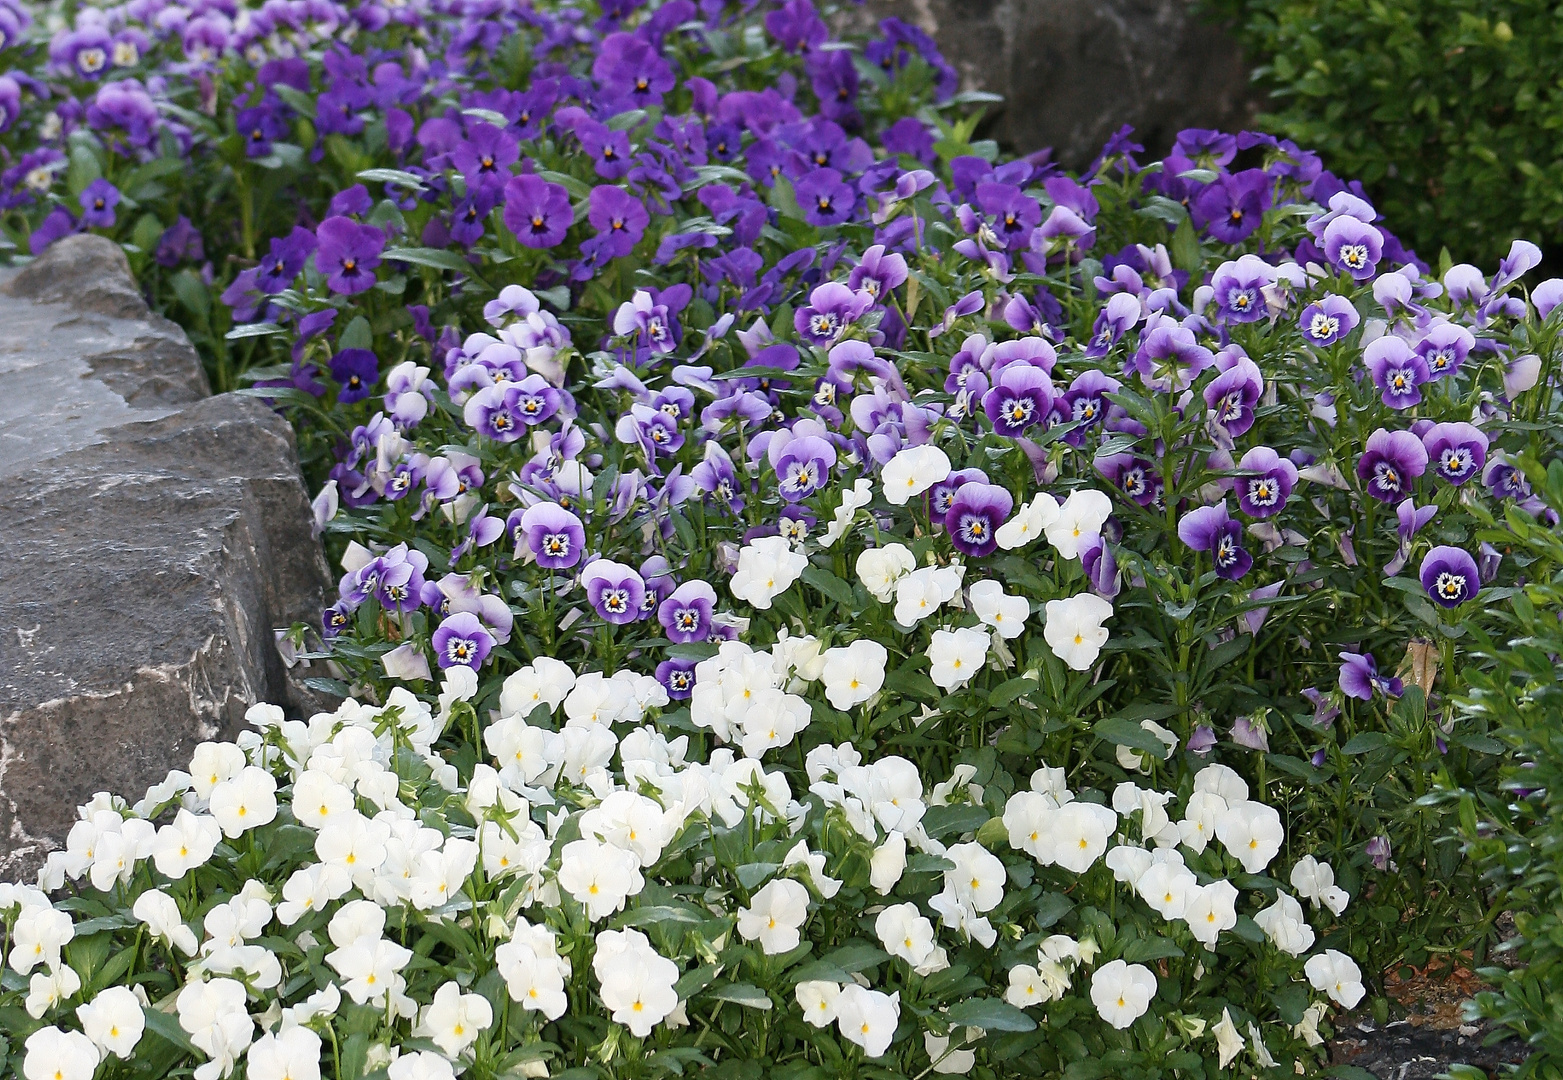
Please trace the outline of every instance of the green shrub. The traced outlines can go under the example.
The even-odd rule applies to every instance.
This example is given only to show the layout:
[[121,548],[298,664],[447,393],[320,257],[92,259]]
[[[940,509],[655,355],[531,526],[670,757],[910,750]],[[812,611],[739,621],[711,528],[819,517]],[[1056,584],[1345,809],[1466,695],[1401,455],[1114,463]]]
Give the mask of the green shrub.
[[1274,114],[1261,117],[1261,124],[1321,153],[1329,170],[1362,179],[1378,208],[1402,230],[1403,239],[1431,262],[1446,244],[1457,260],[1484,261],[1503,254],[1513,236],[1526,235],[1540,242],[1563,239],[1563,84],[1557,66],[1563,31],[1554,3],[1543,0],[1206,0],[1210,8],[1237,22],[1244,45],[1259,65],[1254,77],[1272,96]]
[[[1563,599],[1563,534],[1512,514],[1491,532],[1494,539],[1508,532],[1514,558],[1527,565],[1530,583],[1515,595],[1511,611],[1499,617],[1509,624],[1508,640],[1490,640],[1473,628],[1475,651],[1485,671],[1466,671],[1470,692],[1460,705],[1464,714],[1487,725],[1514,750],[1499,790],[1464,795],[1462,813],[1469,849],[1494,887],[1491,912],[1512,911],[1517,935],[1506,944],[1515,966],[1479,969],[1496,989],[1477,995],[1472,1011],[1525,1038],[1534,1049],[1519,1078],[1563,1076],[1563,623],[1558,616]],[[1554,462],[1549,470],[1530,469],[1532,479],[1554,507],[1563,506],[1563,463]]]

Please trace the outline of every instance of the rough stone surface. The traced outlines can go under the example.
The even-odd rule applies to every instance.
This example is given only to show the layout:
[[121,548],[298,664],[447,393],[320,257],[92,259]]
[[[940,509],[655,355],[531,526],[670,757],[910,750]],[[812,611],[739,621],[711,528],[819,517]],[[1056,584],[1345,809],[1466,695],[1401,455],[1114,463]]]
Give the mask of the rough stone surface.
[[1512,1037],[1487,1046],[1494,1029],[1490,1023],[1450,1027],[1399,1020],[1380,1028],[1368,1021],[1343,1029],[1329,1047],[1333,1064],[1360,1067],[1379,1080],[1431,1080],[1447,1072],[1452,1064],[1467,1064],[1483,1070],[1490,1076],[1498,1076],[1526,1058],[1527,1048],[1521,1040]]
[[1257,110],[1242,52],[1230,34],[1195,15],[1191,0],[870,0],[848,17],[863,27],[891,14],[917,24],[935,37],[949,62],[960,72],[964,89],[979,89],[1003,95],[1007,101],[990,134],[1021,154],[1052,146],[1056,159],[1075,169],[1090,163],[1105,140],[1124,123],[1134,124],[1141,142],[1154,152],[1167,150],[1176,131],[1188,127],[1218,127],[1233,131],[1249,122]]
[[62,241],[26,269],[0,274],[0,595],[0,879],[24,877],[64,840],[77,806],[102,789],[134,797],[187,759],[198,741],[235,735],[250,702],[286,699],[289,683],[275,644],[274,629],[316,617],[328,576],[320,546],[310,535],[310,515],[289,425],[256,400],[230,395],[210,397],[199,359],[176,326],[149,313],[115,244],[84,235]]

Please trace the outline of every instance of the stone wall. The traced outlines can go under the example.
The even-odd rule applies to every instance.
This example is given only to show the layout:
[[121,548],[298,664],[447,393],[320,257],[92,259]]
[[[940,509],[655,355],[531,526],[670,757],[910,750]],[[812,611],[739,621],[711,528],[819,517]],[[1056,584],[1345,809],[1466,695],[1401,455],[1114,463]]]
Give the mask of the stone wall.
[[289,682],[276,646],[274,629],[317,618],[328,576],[320,544],[311,537],[309,508],[288,423],[256,400],[232,395],[210,396],[199,359],[178,326],[149,313],[117,245],[96,236],[64,239],[25,269],[0,274],[0,879],[26,876],[63,840],[80,804],[102,789],[136,798],[152,783],[185,764],[198,741],[237,734],[250,702],[285,699]]
[[1123,124],[1133,124],[1146,147],[1160,153],[1169,147],[1176,131],[1188,127],[1240,128],[1250,122],[1257,109],[1239,44],[1220,28],[1196,16],[1190,0],[869,0],[860,8],[850,5],[846,18],[863,30],[890,14],[917,24],[936,38],[947,59],[961,74],[963,87],[1002,94],[1007,102],[989,133],[1018,154],[1052,146],[1055,159],[1074,169],[1089,164],[1105,140]]

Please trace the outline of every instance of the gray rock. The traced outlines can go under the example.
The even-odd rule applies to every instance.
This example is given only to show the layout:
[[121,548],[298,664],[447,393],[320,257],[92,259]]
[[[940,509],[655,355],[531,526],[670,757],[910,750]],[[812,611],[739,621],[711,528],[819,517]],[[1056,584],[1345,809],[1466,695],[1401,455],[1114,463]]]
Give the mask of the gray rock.
[[1075,169],[1089,164],[1107,138],[1126,122],[1135,126],[1139,141],[1155,152],[1166,151],[1176,131],[1190,126],[1235,130],[1250,122],[1257,111],[1246,64],[1236,41],[1222,29],[1196,16],[1191,0],[872,0],[846,17],[863,28],[890,14],[917,24],[935,37],[949,62],[960,72],[964,88],[1000,93],[1007,101],[989,133],[1019,154],[1052,146],[1055,159]]
[[286,699],[289,682],[275,644],[274,629],[317,618],[328,575],[320,545],[311,537],[309,508],[288,423],[257,401],[232,395],[209,397],[199,359],[176,326],[149,313],[115,244],[85,235],[61,241],[27,268],[0,276],[0,572],[0,878],[22,878],[63,842],[78,805],[103,789],[135,798],[174,767],[184,766],[197,742],[237,734],[249,703]]

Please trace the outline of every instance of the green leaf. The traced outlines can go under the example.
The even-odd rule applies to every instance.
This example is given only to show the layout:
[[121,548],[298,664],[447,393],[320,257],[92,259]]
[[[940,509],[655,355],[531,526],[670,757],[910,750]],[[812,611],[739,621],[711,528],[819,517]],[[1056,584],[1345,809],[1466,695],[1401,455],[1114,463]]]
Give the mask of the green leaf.
[[848,610],[852,608],[854,598],[851,586],[833,573],[818,566],[810,565],[803,570],[801,576],[803,580]]
[[747,983],[723,983],[710,988],[705,992],[706,996],[722,1001],[732,1002],[745,1007],[766,1011],[770,1010],[775,1006],[769,995],[759,988]]
[[1040,684],[1037,680],[1022,676],[1008,680],[990,692],[988,696],[990,705],[996,708],[1002,708],[1038,688]]
[[465,275],[477,277],[474,267],[463,258],[453,252],[442,249],[419,247],[391,247],[383,251],[382,258],[387,261],[398,261],[440,269],[450,270]]
[[1358,755],[1368,753],[1388,745],[1389,741],[1388,737],[1380,732],[1362,732],[1352,737],[1341,749],[1342,753],[1346,755]]
[[623,913],[614,920],[615,925],[621,927],[638,927],[666,923],[697,924],[705,921],[709,916],[704,917],[695,909],[683,906],[654,905],[635,908]]
[[362,315],[358,315],[351,320],[338,339],[338,347],[343,350],[348,348],[368,350],[373,349],[373,332],[367,319]]
[[297,112],[306,118],[312,121],[316,118],[316,108],[313,98],[291,86],[281,83],[274,83],[268,89],[277,94],[280,98]]
[[1128,944],[1123,951],[1122,958],[1129,963],[1142,963],[1160,959],[1185,956],[1184,952],[1172,941],[1164,937],[1158,937],[1136,939]]
[[1159,758],[1167,752],[1167,745],[1150,732],[1140,727],[1138,723],[1118,717],[1114,717],[1098,721],[1092,728],[1093,734],[1104,741],[1142,751],[1152,754]]
[[991,814],[982,806],[969,804],[929,807],[925,812],[922,823],[928,835],[934,838],[976,831],[990,820]]
[[192,1055],[200,1055],[175,1017],[154,1007],[143,1010],[145,1027],[160,1037]]
[[856,943],[840,947],[821,957],[820,963],[833,965],[849,973],[863,972],[882,963],[890,958],[888,953],[875,946],[864,943]]
[[680,1000],[687,1000],[704,989],[714,981],[717,975],[717,968],[713,965],[704,965],[686,973],[675,983],[674,988]]
[[285,333],[285,328],[277,324],[269,322],[262,322],[238,326],[227,332],[224,336],[226,340],[237,340]]
[[402,170],[387,168],[374,168],[360,171],[355,175],[358,180],[390,183],[409,190],[420,192],[428,189],[420,178],[414,174]]
[[950,1006],[947,1017],[951,1025],[963,1025],[980,1027],[988,1031],[1015,1032],[1029,1032],[1038,1026],[1033,1018],[1018,1008],[1002,1000],[987,998],[968,998]]

